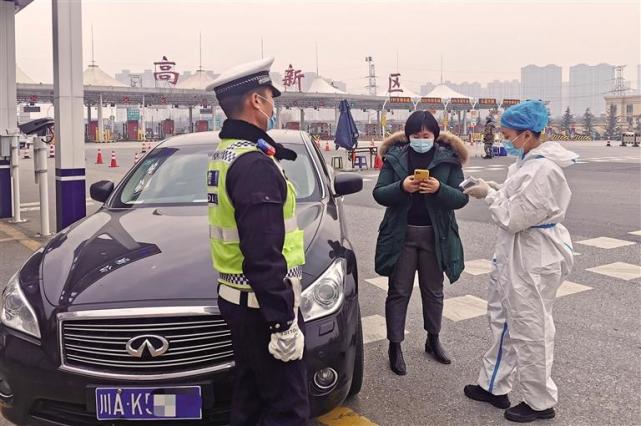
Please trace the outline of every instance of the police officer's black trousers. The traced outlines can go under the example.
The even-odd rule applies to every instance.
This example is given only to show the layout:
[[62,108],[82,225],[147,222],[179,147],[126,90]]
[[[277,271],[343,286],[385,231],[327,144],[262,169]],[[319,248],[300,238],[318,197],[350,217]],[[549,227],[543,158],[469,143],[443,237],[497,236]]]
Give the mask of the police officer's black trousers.
[[[306,366],[302,360],[298,361],[283,362],[275,359],[268,351],[268,346],[271,336],[268,326],[258,309],[249,308],[245,305],[236,305],[219,298],[218,303],[222,316],[230,327],[236,367],[234,389],[231,411],[231,426],[257,425],[272,426],[305,425],[309,416],[309,406],[307,388]],[[299,327],[304,330],[303,320],[299,319]]]

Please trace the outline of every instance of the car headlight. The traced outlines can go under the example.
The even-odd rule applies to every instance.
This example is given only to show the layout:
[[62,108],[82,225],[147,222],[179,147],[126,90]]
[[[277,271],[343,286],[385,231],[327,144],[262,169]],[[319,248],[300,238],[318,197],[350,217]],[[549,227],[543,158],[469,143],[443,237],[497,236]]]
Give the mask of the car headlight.
[[344,280],[346,268],[346,260],[341,258],[334,261],[330,266],[318,279],[302,292],[301,299],[301,310],[305,321],[310,321],[321,318],[336,312],[340,307],[344,299]]
[[20,287],[19,282],[18,273],[16,273],[9,281],[2,293],[0,300],[0,320],[4,325],[37,338],[41,337],[39,326],[35,313],[25,297]]

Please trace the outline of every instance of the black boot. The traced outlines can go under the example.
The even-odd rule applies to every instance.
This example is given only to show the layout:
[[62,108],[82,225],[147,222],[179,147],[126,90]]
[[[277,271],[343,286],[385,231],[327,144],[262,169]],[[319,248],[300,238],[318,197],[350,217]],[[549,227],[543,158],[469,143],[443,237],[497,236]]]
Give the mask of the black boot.
[[494,395],[488,392],[478,385],[466,385],[464,388],[464,394],[469,398],[474,400],[483,402],[487,402],[496,407],[501,409],[505,409],[510,407],[510,402],[507,394],[503,395]]
[[539,411],[532,409],[526,402],[522,402],[516,406],[507,409],[504,413],[505,418],[511,421],[521,423],[532,422],[539,419],[551,419],[555,417],[555,412],[554,408]]
[[428,337],[425,344],[425,351],[433,356],[434,359],[441,363],[450,365],[451,361],[447,353],[442,346],[439,340],[439,334],[434,334],[428,333]]
[[403,356],[401,348],[401,343],[390,342],[388,352],[391,370],[396,374],[401,376],[406,375],[406,365]]

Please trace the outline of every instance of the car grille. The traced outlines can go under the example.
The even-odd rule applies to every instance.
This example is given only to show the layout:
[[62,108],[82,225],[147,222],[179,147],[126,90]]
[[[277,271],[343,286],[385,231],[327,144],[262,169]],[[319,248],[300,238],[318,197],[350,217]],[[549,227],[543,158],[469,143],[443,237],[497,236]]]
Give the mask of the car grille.
[[[78,318],[62,320],[60,324],[61,344],[63,366],[95,373],[99,375],[116,375],[135,376],[139,378],[171,375],[178,376],[210,369],[218,365],[232,363],[233,353],[229,328],[220,315],[189,315],[191,316],[141,317],[88,319]],[[142,349],[145,339],[152,343],[140,351],[139,357],[131,354],[127,349],[128,342],[133,342],[129,349]],[[168,343],[165,353],[153,355],[151,349],[158,349],[163,338]]]

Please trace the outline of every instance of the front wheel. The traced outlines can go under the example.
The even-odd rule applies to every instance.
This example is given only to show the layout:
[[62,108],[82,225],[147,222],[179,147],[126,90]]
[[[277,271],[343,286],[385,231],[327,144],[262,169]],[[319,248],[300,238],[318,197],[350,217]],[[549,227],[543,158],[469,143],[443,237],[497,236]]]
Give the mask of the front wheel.
[[360,311],[360,307],[357,301],[357,320],[356,351],[355,355],[353,375],[350,389],[348,393],[348,398],[357,395],[361,390],[363,382],[364,368],[364,351],[363,336],[362,323]]

